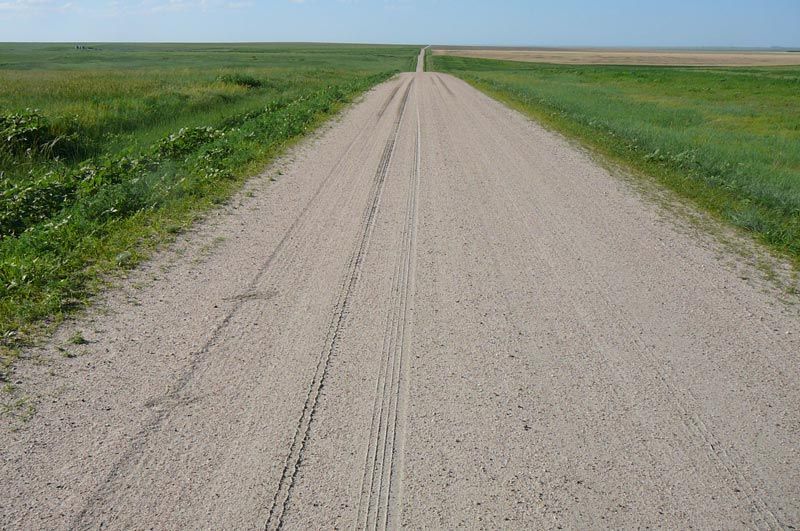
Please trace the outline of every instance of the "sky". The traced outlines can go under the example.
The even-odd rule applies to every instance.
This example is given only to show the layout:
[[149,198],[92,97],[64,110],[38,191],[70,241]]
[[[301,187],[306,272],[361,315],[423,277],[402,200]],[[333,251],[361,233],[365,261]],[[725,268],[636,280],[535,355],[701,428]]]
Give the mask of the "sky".
[[108,42],[115,41],[186,42],[258,42],[291,41],[537,46],[752,47],[800,47],[800,0],[333,0],[0,0],[0,41]]

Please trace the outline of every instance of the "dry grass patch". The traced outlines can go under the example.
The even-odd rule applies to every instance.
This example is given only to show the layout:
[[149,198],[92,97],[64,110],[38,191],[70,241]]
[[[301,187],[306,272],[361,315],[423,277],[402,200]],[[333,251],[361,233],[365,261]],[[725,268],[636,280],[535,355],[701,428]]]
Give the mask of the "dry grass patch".
[[466,57],[557,64],[598,64],[621,65],[724,66],[791,66],[800,65],[800,53],[786,51],[760,52],[674,51],[644,50],[590,49],[504,49],[500,48],[482,49],[470,48],[468,49],[435,49],[432,54]]

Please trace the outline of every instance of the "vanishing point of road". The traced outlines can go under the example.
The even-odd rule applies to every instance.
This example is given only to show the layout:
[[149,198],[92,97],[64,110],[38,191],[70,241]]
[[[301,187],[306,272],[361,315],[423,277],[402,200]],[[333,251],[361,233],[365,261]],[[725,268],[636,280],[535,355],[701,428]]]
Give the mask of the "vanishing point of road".
[[57,354],[58,336],[19,368],[37,403],[36,415],[24,425],[1,431],[0,525],[4,528],[262,529],[351,528],[555,528],[618,527],[785,528],[800,525],[800,318],[767,287],[744,276],[716,246],[571,144],[451,76],[421,71],[417,69],[380,85],[282,161],[280,176],[255,178],[240,198],[179,242],[185,254],[157,258],[90,315],[66,326],[81,328],[89,341],[73,359]]

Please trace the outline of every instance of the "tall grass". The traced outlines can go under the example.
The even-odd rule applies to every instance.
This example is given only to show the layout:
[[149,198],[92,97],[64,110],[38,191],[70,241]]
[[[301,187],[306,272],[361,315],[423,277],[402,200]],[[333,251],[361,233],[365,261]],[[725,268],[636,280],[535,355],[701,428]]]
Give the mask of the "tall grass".
[[800,261],[800,68],[711,68],[584,66],[548,65],[441,56],[431,56],[431,68],[459,76],[484,91],[519,108],[550,125],[580,139],[613,158],[657,177],[660,181],[725,220],[756,235],[762,241]]
[[54,321],[84,302],[110,271],[132,266],[165,239],[195,219],[198,213],[227,198],[242,182],[291,141],[303,135],[362,92],[398,71],[412,68],[418,47],[284,46],[95,45],[93,50],[79,50],[61,45],[0,45],[0,234],[0,347],[7,367],[11,351],[44,321]]

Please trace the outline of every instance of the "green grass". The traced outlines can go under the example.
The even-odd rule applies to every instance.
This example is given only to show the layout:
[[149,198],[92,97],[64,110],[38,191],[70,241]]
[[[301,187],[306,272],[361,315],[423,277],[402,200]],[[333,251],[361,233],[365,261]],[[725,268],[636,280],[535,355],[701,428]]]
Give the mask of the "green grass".
[[156,247],[197,218],[198,214],[229,197],[247,177],[259,171],[268,161],[364,91],[397,72],[413,70],[419,47],[339,45],[143,45],[97,44],[83,50],[61,44],[0,44],[0,261],[0,352],[7,367],[15,348],[43,324],[55,322],[88,299],[114,271],[132,267]]
[[720,218],[747,231],[800,265],[800,68],[713,68],[550,65],[431,55],[428,62],[431,69],[455,74],[488,94],[579,140],[615,161],[651,176]]

